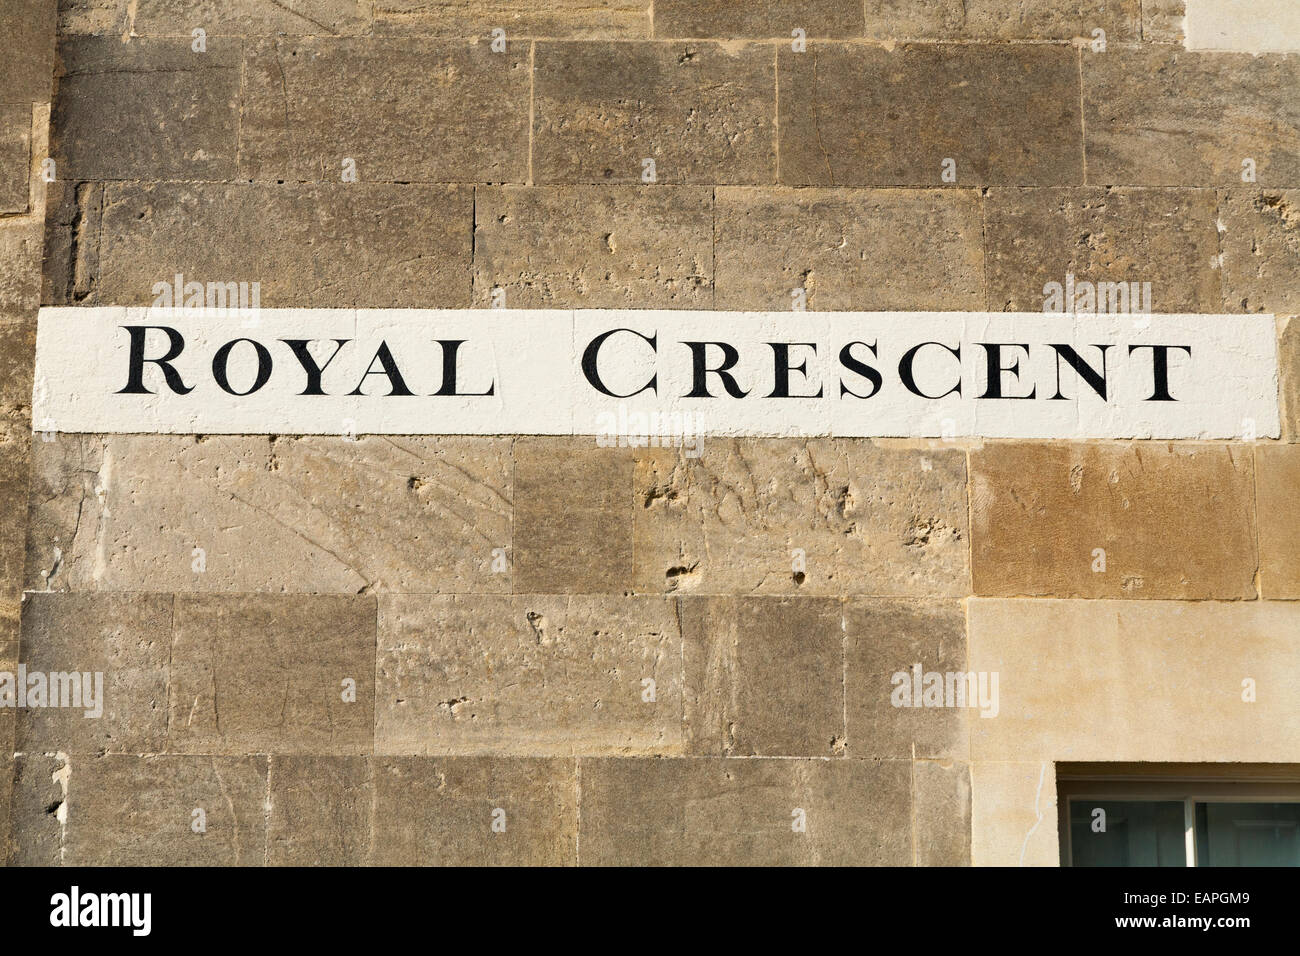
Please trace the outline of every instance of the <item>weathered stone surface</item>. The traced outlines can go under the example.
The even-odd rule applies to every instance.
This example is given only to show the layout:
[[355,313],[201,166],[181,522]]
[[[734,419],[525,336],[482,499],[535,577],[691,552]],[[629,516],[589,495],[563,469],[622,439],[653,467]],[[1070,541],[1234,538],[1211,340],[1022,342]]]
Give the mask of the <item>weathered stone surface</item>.
[[831,598],[687,598],[680,601],[684,644],[684,690],[683,725],[689,753],[708,756],[783,756],[824,757],[843,756],[845,743],[844,636],[840,602]]
[[26,104],[30,115],[30,104],[49,102],[54,69],[56,0],[7,0],[4,10],[0,14],[0,61],[5,67],[4,91],[0,95],[5,102]]
[[539,756],[680,752],[682,639],[675,604],[666,598],[454,595],[442,597],[385,596],[380,603],[375,750],[384,754],[513,754]]
[[40,304],[41,284],[41,260],[43,244],[43,228],[39,217],[29,216],[10,219],[0,219],[0,313],[27,315],[33,314]]
[[1295,761],[1300,752],[1300,711],[1293,705],[1300,690],[1300,604],[1277,601],[1232,602],[1018,601],[973,599],[969,604],[971,670],[1000,672],[1001,708],[997,719],[971,721],[972,760],[1160,761]]
[[40,304],[58,306],[95,305],[94,285],[98,272],[99,235],[103,193],[103,184],[58,181],[48,186]]
[[710,308],[713,296],[713,191],[694,187],[641,188],[635,187],[554,186],[537,188],[481,187],[476,191],[474,257],[474,306],[491,306],[494,286],[504,289],[507,308]]
[[[15,775],[15,710],[3,707],[0,711],[0,866],[8,865],[10,846],[12,792]],[[0,670],[16,674],[19,645],[19,608],[16,603],[0,602]]]
[[805,289],[808,309],[822,311],[961,310],[982,308],[984,256],[980,199],[975,190],[875,190],[763,189],[738,187],[717,189],[716,305],[723,310],[789,310],[793,288]]
[[1037,0],[1029,4],[1012,0],[893,0],[866,0],[866,37],[879,40],[955,40],[959,39],[1004,40],[1091,38],[1093,28],[1105,29],[1108,41],[1135,39],[1138,34],[1141,3],[1137,0],[1082,0]]
[[[54,707],[53,694],[47,707],[30,707],[19,712],[15,749],[37,753],[61,752],[76,755],[105,753],[153,753],[163,751],[166,743],[169,664],[172,648],[172,596],[147,594],[121,595],[28,594],[23,605],[22,661],[30,673],[80,673],[84,703],[98,696],[97,707]],[[94,674],[102,674],[102,691],[97,689]]]
[[[581,854],[582,865],[907,865],[913,857],[909,761],[882,761],[712,758],[652,759],[582,759]],[[805,832],[794,831],[798,810],[804,811]]]
[[373,750],[374,679],[376,604],[371,596],[317,595],[180,595],[175,598],[174,634],[171,659],[167,750],[185,753],[365,753]]
[[973,866],[1059,866],[1059,846],[1056,801],[1056,777],[1052,762],[1000,762],[984,761],[970,766],[972,792],[971,831],[972,835],[971,860]]
[[772,49],[761,45],[724,46],[711,43],[549,43],[536,45],[532,168],[535,181],[545,183],[643,183],[643,160],[654,159],[656,182],[720,185],[774,182],[776,158]]
[[699,457],[688,458],[679,451],[651,449],[638,451],[635,478],[636,586],[640,591],[827,595],[962,596],[967,593],[967,514],[964,454],[953,449],[888,447],[861,440],[766,440],[759,442],[704,438]]
[[633,550],[632,455],[627,449],[598,447],[595,438],[520,438],[513,444],[515,508],[513,531],[514,591],[521,593],[598,593],[626,591],[632,577]]
[[971,786],[969,766],[965,762],[916,760],[912,763],[915,828],[915,864],[923,866],[968,866],[971,859]]
[[492,0],[486,3],[475,0],[378,0],[375,4],[375,33],[380,34],[487,37],[495,27],[505,30],[508,45],[516,38],[570,38],[631,39],[648,37],[650,30],[650,0]]
[[191,0],[155,0],[134,4],[125,0],[128,20],[133,33],[142,36],[177,36],[189,38],[194,27],[203,28],[209,36],[235,35],[248,36],[277,34],[300,35],[354,35],[369,32],[371,20],[371,0],[296,0],[291,4],[268,0],[205,0],[198,4]]
[[28,512],[26,502],[29,477],[28,458],[32,435],[22,427],[21,423],[6,416],[0,423],[0,603],[16,604],[21,597],[24,561],[23,554]]
[[1184,38],[1184,26],[1185,0],[1142,0],[1142,39],[1149,41],[1163,43],[1181,43]]
[[1260,547],[1260,589],[1265,599],[1300,599],[1300,538],[1296,535],[1300,526],[1300,445],[1261,445],[1256,448],[1257,483]]
[[1300,58],[1277,54],[1199,53],[1155,45],[1083,56],[1082,70],[1088,182],[1100,184],[1169,186],[1241,185],[1244,159],[1253,159],[1261,186],[1300,186],[1300,105],[1293,93],[1300,85]]
[[258,42],[247,49],[240,138],[240,175],[248,179],[340,182],[346,159],[354,160],[358,182],[525,182],[528,173],[529,61],[527,48],[518,44],[501,54],[492,53],[489,44],[434,40],[310,39]]
[[20,427],[29,423],[32,395],[36,323],[34,319],[0,313],[0,420]]
[[1284,314],[1300,312],[1300,205],[1300,189],[1265,192],[1243,190],[1223,190],[1220,195],[1219,215],[1222,231],[1220,239],[1223,251],[1222,266],[1225,306],[1230,311]]
[[60,436],[53,442],[33,442],[32,518],[27,565],[28,587],[36,590],[291,591],[356,593],[360,591],[508,591],[511,573],[493,573],[493,549],[510,547],[510,440],[487,438],[327,438],[128,436]]
[[[11,862],[31,865],[112,866],[263,865],[266,852],[267,757],[105,755],[64,758],[30,753],[20,759],[15,791],[14,834]],[[201,818],[206,831],[193,831]]]
[[1300,442],[1300,318],[1292,316],[1283,321],[1280,334],[1279,347],[1280,390],[1283,437],[1292,442]]
[[1104,598],[1248,599],[1256,596],[1253,580],[1256,564],[1253,460],[1248,451],[1230,445],[1141,443],[1125,444],[990,444],[971,453],[972,572],[975,594],[991,596],[1042,596]]
[[309,756],[275,755],[270,758],[267,859],[270,866],[357,866],[369,862],[372,823],[375,808],[371,759],[363,756]]
[[151,304],[154,284],[182,272],[188,281],[259,282],[261,307],[389,307],[462,308],[469,305],[473,194],[470,188],[411,185],[267,185],[121,184],[106,187],[99,255],[98,305]]
[[[852,757],[965,759],[968,752],[968,724],[977,713],[972,702],[966,707],[934,707],[894,705],[895,675],[903,672],[911,688],[914,664],[921,664],[921,672],[966,672],[966,631],[964,610],[958,601],[928,602],[881,600],[854,600],[845,604],[845,692],[847,731],[847,751]],[[900,703],[913,704],[912,697]]]
[[1079,80],[1074,51],[1057,46],[914,45],[888,50],[882,47],[819,44],[802,54],[783,49],[779,53],[780,182],[791,185],[943,185],[944,159],[956,161],[956,185],[1066,185],[1082,183],[1082,153],[1078,94]]
[[737,3],[732,0],[657,0],[654,4],[654,35],[658,38],[767,38],[790,39],[794,29],[802,29],[807,37],[851,38],[861,36],[863,29],[863,11],[860,5],[843,3],[838,0],[797,0],[776,5],[765,3]]
[[31,131],[32,115],[30,105],[22,104],[0,104],[0,214],[21,214],[27,210],[29,203],[29,186]]
[[1066,283],[1067,272],[1082,282],[1151,283],[1151,311],[1158,313],[1216,313],[1222,311],[1215,196],[1211,190],[1113,189],[1099,188],[992,189],[985,200],[988,280],[987,308],[999,311],[1042,311],[1046,282]]
[[53,117],[53,152],[60,178],[78,180],[130,180],[137,179],[218,180],[234,178],[239,111],[240,49],[235,41],[212,37],[203,53],[193,52],[188,43],[145,39],[123,44],[117,37],[82,37],[64,40],[60,48],[61,67]]
[[[576,862],[578,817],[577,802],[578,786],[575,761],[567,759],[528,759],[495,757],[409,758],[374,759],[374,832],[371,859],[375,865],[399,866],[422,865],[473,866],[495,865],[536,866],[572,865]],[[506,829],[493,831],[494,820]]]

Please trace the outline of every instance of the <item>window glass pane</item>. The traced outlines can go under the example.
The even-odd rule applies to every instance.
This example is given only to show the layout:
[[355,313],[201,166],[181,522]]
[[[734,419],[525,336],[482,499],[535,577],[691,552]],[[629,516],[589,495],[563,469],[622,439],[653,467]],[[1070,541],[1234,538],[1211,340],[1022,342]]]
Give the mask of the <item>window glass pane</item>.
[[1196,817],[1197,860],[1198,866],[1300,866],[1300,803],[1211,803],[1198,803]]
[[1128,801],[1077,797],[1070,800],[1071,860],[1073,866],[1186,866],[1184,804],[1180,801]]

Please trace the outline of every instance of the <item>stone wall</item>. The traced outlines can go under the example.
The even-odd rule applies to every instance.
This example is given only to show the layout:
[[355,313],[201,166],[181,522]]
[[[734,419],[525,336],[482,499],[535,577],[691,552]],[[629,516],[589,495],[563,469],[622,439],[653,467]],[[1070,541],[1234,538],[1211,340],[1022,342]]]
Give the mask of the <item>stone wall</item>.
[[[17,71],[0,104],[0,669],[103,671],[105,713],[0,709],[0,833],[11,863],[735,863],[1056,864],[1055,761],[1300,762],[1300,321],[1300,165],[1300,53],[1185,49],[1177,0],[883,0],[768,3],[709,0],[296,0],[60,0],[18,0],[1,18],[0,59]],[[671,448],[601,449],[592,438],[31,435],[32,352],[37,305],[145,305],[175,272],[205,281],[260,281],[263,307],[486,307],[500,288],[507,307],[787,310],[796,286],[814,310],[1039,310],[1044,282],[1073,275],[1153,283],[1154,311],[1278,315],[1283,441],[1098,442],[704,439],[699,458]],[[893,707],[891,674],[922,669],[1000,673],[1000,712]]]

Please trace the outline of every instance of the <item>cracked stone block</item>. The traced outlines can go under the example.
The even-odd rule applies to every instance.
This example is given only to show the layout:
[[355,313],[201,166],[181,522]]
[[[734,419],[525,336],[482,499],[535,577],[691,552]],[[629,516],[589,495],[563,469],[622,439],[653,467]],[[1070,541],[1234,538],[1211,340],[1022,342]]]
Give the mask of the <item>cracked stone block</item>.
[[534,72],[533,175],[540,183],[644,183],[650,159],[654,163],[654,183],[719,185],[773,183],[776,169],[773,56],[769,47],[758,45],[687,44],[668,42],[594,43],[542,42],[536,46]]
[[905,45],[892,50],[877,46],[819,44],[804,53],[779,51],[780,183],[797,186],[945,186],[945,169],[955,170],[955,185],[1076,185],[1082,183],[1082,150],[1079,111],[1079,78],[1074,50],[1048,45]]
[[491,306],[494,287],[504,288],[507,308],[710,308],[713,294],[713,191],[703,187],[552,186],[539,188],[481,187],[476,190],[474,257],[474,306],[481,308]]
[[645,592],[724,594],[963,596],[968,592],[965,453],[950,448],[884,446],[861,440],[830,439],[741,441],[706,437],[695,459],[671,449],[646,449],[636,452],[635,509],[636,589]]
[[96,305],[95,285],[98,277],[100,219],[103,203],[103,184],[57,181],[48,185],[41,300],[42,304],[56,306]]
[[544,756],[681,752],[681,638],[677,610],[671,600],[655,597],[512,595],[391,596],[380,600],[375,750],[384,754],[508,754]]
[[240,51],[238,42],[212,37],[205,53],[193,52],[189,44],[147,39],[124,43],[115,37],[66,38],[59,48],[61,64],[52,120],[52,155],[57,161],[59,178],[77,180],[220,180],[234,178],[239,107]]
[[32,113],[30,106],[25,104],[9,105],[0,103],[0,214],[20,214],[27,211],[29,202],[29,183],[31,143]]
[[675,759],[586,759],[582,760],[581,860],[584,865],[690,866],[787,865],[908,865],[913,852],[909,761],[700,758]]
[[632,498],[633,460],[628,449],[599,447],[595,437],[519,439],[513,444],[515,507],[513,533],[514,590],[520,593],[594,593],[627,591],[632,578],[633,532]]
[[722,598],[681,598],[684,651],[684,692],[683,727],[689,754],[708,756],[777,756],[836,757],[844,755],[844,636],[840,602],[832,598]]
[[54,442],[33,442],[27,577],[29,589],[125,591],[135,590],[237,592],[268,591],[359,593],[373,591],[510,591],[511,573],[493,570],[493,550],[510,548],[512,505],[510,439],[443,437],[303,437],[86,436],[59,434]]
[[1283,54],[1197,53],[1174,47],[1154,45],[1083,55],[1082,70],[1088,182],[1102,184],[1165,186],[1241,185],[1245,159],[1253,162],[1258,184],[1268,187],[1300,187],[1300,102],[1294,94],[1300,86],[1300,58]]
[[34,103],[46,103],[50,100],[55,58],[56,0],[7,0],[0,14],[0,61],[5,67],[3,98],[6,102],[23,103],[28,109],[28,121],[30,125],[30,106]]
[[[787,189],[733,187],[717,189],[716,305],[722,310],[789,311],[794,288],[804,288],[809,309],[819,311],[962,310],[982,308],[984,258],[980,198],[974,190],[909,190]],[[900,231],[908,234],[908,242],[897,242]]]
[[172,653],[172,597],[158,594],[105,595],[28,593],[24,602],[21,658],[29,673],[73,673],[81,675],[80,703],[88,706],[29,708],[19,711],[16,738],[19,751],[42,753],[60,751],[75,755],[106,753],[155,753],[166,749],[169,663]]
[[793,29],[802,29],[807,37],[851,38],[861,36],[863,29],[863,11],[860,5],[843,3],[838,0],[797,0],[776,5],[765,3],[737,3],[732,0],[657,0],[654,4],[654,33],[657,38],[713,38],[725,40],[740,38],[791,38]]
[[866,37],[878,40],[1067,40],[1075,38],[1092,38],[1094,29],[1104,29],[1108,42],[1138,39],[1141,0],[1036,0],[1032,4],[1018,0],[866,0]]
[[971,764],[970,771],[972,798],[971,821],[971,861],[973,866],[1043,866],[1054,867],[1059,865],[1059,843],[1056,798],[1056,774],[1052,761],[1031,762],[1021,761],[1003,763],[987,761]]
[[1268,599],[1300,599],[1300,542],[1296,536],[1296,529],[1300,527],[1300,445],[1260,445],[1256,449],[1258,507],[1260,518],[1260,585],[1262,596]]
[[1222,311],[1215,196],[1211,190],[1091,188],[991,189],[986,198],[986,234],[988,279],[987,308],[998,311],[1031,312],[1043,311],[1046,282],[1065,284],[1068,272],[1081,282],[1150,283],[1150,311],[1157,313],[1217,313]]
[[249,44],[245,62],[245,83],[239,139],[240,175],[247,179],[340,182],[351,158],[358,182],[524,182],[528,177],[529,55],[521,44],[497,55],[487,44],[434,40],[308,38]]
[[373,751],[373,724],[376,603],[372,596],[318,595],[229,595],[177,595],[171,656],[167,750],[185,753],[364,753]]
[[487,37],[497,28],[505,30],[508,48],[514,38],[634,39],[648,37],[650,29],[650,1],[645,0],[490,0],[378,0],[375,4],[375,33],[379,35]]
[[1256,565],[1253,457],[1249,451],[1232,445],[1145,443],[1088,444],[992,443],[971,453],[972,572],[975,594],[997,596],[1210,600],[1254,599]]
[[997,719],[971,721],[971,752],[973,761],[1056,760],[1081,761],[1295,761],[1300,752],[1300,713],[1293,704],[1300,692],[1300,604],[1283,601],[1228,602],[1030,601],[973,599],[968,605],[971,670],[1000,672],[1001,708]]
[[[497,757],[271,757],[269,860],[274,865],[484,866],[491,865],[534,866],[574,865],[577,852],[577,776],[574,760]],[[318,827],[302,826],[305,818],[325,821]]]
[[265,863],[266,846],[267,757],[126,755],[79,756],[28,754],[17,758],[13,813],[14,831],[10,862],[23,865],[116,866],[253,866]]
[[971,782],[969,764],[957,761],[916,760],[912,763],[916,866],[968,866],[971,860]]
[[1300,190],[1259,191],[1251,189],[1233,190],[1220,192],[1219,218],[1223,253],[1222,267],[1225,306],[1232,311],[1286,314],[1300,312],[1300,206]]
[[470,304],[470,270],[473,194],[470,188],[413,185],[113,184],[105,189],[99,252],[98,303],[105,305],[146,305],[154,301],[153,285],[181,273],[188,281],[259,282],[261,307],[464,308]]
[[[847,751],[853,757],[966,759],[968,752],[968,724],[978,718],[977,700],[965,698],[967,684],[961,687],[966,706],[939,706],[926,706],[925,696],[914,693],[918,663],[922,689],[926,674],[940,673],[946,696],[946,675],[967,672],[966,622],[964,610],[958,601],[937,601],[850,600],[844,605],[845,638],[844,698],[846,703]],[[953,701],[957,703],[957,683],[954,678]]]

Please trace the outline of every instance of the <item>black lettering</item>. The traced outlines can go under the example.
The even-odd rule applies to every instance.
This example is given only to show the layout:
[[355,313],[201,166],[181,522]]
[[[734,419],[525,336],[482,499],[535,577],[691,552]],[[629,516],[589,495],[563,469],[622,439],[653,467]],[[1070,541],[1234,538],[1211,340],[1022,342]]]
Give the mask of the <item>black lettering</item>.
[[657,335],[649,337],[630,329],[615,329],[603,333],[592,340],[584,351],[581,364],[584,375],[592,386],[605,395],[618,398],[629,398],[648,389],[657,394],[657,373],[653,375],[647,384],[630,393],[620,395],[607,388],[600,377],[597,363],[599,350],[607,339],[618,332],[630,332],[646,341],[657,355]]
[[[177,329],[163,326],[123,326],[130,336],[128,383],[116,394],[153,394],[143,383],[144,363],[149,362],[159,365],[167,385],[176,394],[189,394],[194,386],[186,386],[179,373],[169,364],[179,357],[185,345],[183,337]],[[145,358],[146,333],[151,329],[161,330],[169,337],[168,352],[160,358]]]
[[[924,342],[907,350],[899,361],[899,372],[900,378],[907,389],[920,397],[935,400],[943,398],[954,393],[961,395],[960,355],[960,346],[954,348],[937,342]],[[937,396],[928,395],[919,390],[915,381],[913,368],[916,355],[919,350],[929,345],[934,345],[945,349],[957,358],[959,365],[959,373],[957,383],[949,391]]]
[[281,341],[288,345],[306,373],[307,377],[307,387],[299,394],[305,396],[322,396],[326,394],[322,388],[322,375],[337,355],[343,346],[352,340],[344,339],[335,339],[336,348],[328,360],[322,366],[317,364],[308,349],[309,342],[314,340],[288,340],[282,339]]
[[1146,401],[1177,401],[1170,395],[1168,376],[1168,354],[1170,349],[1181,349],[1191,356],[1191,347],[1179,345],[1129,345],[1129,355],[1139,349],[1152,348],[1154,386],[1152,396]]
[[[696,398],[707,398],[716,397],[709,393],[707,386],[707,374],[718,374],[726,391],[734,398],[743,398],[749,393],[740,388],[730,371],[739,361],[739,352],[731,345],[724,342],[682,342],[692,351],[693,377],[693,388],[685,397]],[[717,368],[711,369],[707,367],[706,349],[710,345],[716,346],[723,351],[723,361]]]
[[807,359],[797,366],[791,366],[789,352],[791,345],[810,348],[816,354],[816,345],[812,343],[768,343],[774,352],[774,371],[775,379],[773,392],[767,397],[776,398],[819,398],[823,396],[823,388],[819,385],[816,395],[790,395],[790,371],[799,371],[807,380]]

